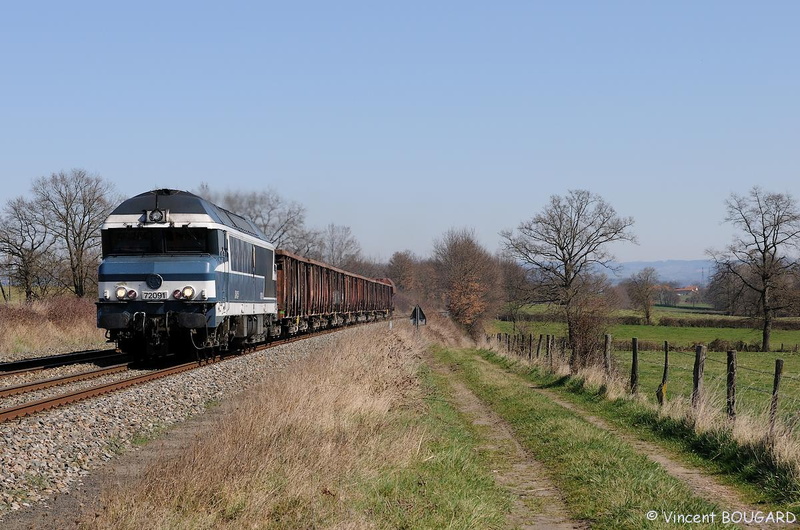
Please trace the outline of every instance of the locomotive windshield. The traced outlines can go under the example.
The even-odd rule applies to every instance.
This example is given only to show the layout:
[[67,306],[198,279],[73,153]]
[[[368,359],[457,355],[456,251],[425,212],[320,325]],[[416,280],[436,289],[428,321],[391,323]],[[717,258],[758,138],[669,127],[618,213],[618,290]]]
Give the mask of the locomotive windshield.
[[122,228],[102,231],[103,256],[116,255],[126,255],[192,253],[219,254],[221,237],[218,230],[211,230],[203,228]]

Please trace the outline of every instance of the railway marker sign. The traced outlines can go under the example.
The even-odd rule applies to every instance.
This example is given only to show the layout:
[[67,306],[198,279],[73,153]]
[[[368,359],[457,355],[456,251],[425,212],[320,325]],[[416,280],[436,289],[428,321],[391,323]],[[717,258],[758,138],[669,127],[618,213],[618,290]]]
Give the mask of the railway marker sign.
[[419,305],[416,305],[413,310],[410,317],[411,321],[415,327],[419,327],[420,324],[425,325],[426,323],[426,318],[424,313]]

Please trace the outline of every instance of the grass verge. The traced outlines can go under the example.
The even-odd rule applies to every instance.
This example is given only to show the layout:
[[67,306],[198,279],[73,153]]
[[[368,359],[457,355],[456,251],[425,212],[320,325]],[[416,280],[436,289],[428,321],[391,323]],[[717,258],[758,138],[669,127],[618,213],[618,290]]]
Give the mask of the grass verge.
[[603,377],[568,376],[558,373],[554,374],[536,365],[530,366],[483,349],[482,357],[536,384],[557,390],[590,412],[607,420],[622,430],[660,444],[680,459],[714,474],[741,492],[749,502],[800,513],[800,479],[794,454],[794,439],[784,435],[776,445],[769,444],[764,435],[763,423],[759,418],[741,416],[732,430],[730,424],[719,419],[718,406],[705,402],[700,412],[692,411],[687,399],[675,398],[662,410],[643,398],[633,399],[616,388],[612,390],[602,382]]
[[469,424],[450,406],[442,381],[420,366],[419,358],[427,343],[402,325],[392,331],[354,330],[331,336],[329,346],[264,377],[264,383],[236,402],[237,406],[189,444],[178,457],[156,458],[138,480],[103,492],[103,510],[80,523],[85,528],[473,528],[504,528],[509,497],[497,487],[482,455],[476,449],[476,436]]
[[521,443],[548,468],[554,480],[564,494],[567,505],[575,518],[588,521],[593,528],[655,528],[674,527],[675,523],[666,523],[662,517],[650,522],[645,515],[653,509],[660,514],[700,514],[714,512],[718,507],[692,495],[687,486],[613,435],[592,425],[576,414],[563,408],[530,389],[528,380],[506,371],[498,376],[489,373],[479,364],[475,350],[437,349],[436,354],[440,361],[458,368],[459,377],[489,406],[511,425]]
[[65,352],[81,349],[108,347],[103,332],[96,327],[96,308],[92,300],[64,296],[28,303],[0,304],[0,362],[4,362],[27,357],[36,352],[42,353]]

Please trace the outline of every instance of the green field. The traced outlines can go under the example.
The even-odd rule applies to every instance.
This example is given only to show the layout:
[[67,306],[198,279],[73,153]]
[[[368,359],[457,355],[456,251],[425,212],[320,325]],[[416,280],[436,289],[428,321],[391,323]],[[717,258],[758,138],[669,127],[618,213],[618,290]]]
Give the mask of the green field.
[[[679,351],[670,351],[669,381],[667,387],[667,399],[688,399],[692,391],[692,376],[694,361],[694,344],[708,344],[716,339],[733,343],[740,341],[750,344],[759,344],[761,337],[760,331],[753,329],[714,327],[715,328],[630,325],[614,325],[609,330],[615,342],[614,356],[617,373],[627,381],[631,368],[631,338],[636,337],[640,343],[662,344],[666,341]],[[785,419],[795,421],[795,415],[800,412],[800,355],[797,351],[800,340],[800,331],[775,330],[772,334],[773,352],[766,353],[737,351],[737,413],[764,413],[768,408],[771,397],[776,358],[784,359],[784,365],[779,404],[780,415]],[[655,394],[662,377],[664,356],[663,348],[653,351],[639,350],[639,393],[648,400],[655,401]],[[704,387],[717,407],[724,410],[726,403],[726,353],[708,351],[705,369]],[[553,335],[561,337],[566,336],[566,324],[559,322],[517,322],[515,333]],[[674,317],[687,318],[710,315],[680,308],[659,308],[658,315],[669,314]],[[511,322],[493,321],[488,333],[514,333],[514,327]],[[543,311],[541,306],[531,311]],[[619,315],[634,314],[620,311]]]
[[[665,468],[635,450],[630,444],[589,422],[581,415],[554,402],[544,395],[531,391],[531,383],[542,384],[532,372],[516,373],[501,359],[485,351],[465,350],[447,350],[437,347],[434,352],[439,361],[450,366],[453,376],[467,385],[481,400],[509,424],[520,444],[546,467],[561,492],[571,516],[593,528],[610,529],[672,528],[677,526],[645,518],[646,511],[690,513],[709,513],[721,508],[695,496],[683,482],[668,474]],[[481,357],[491,360],[492,364],[478,361]]]
[[[742,342],[755,346],[761,344],[761,330],[752,328],[718,327],[681,327],[671,326],[614,324],[607,332],[611,334],[615,340],[629,340],[635,337],[641,342],[652,342],[660,344],[667,340],[673,348],[690,350],[697,344],[708,344],[717,339],[733,343]],[[488,328],[487,333],[503,333],[548,334],[561,337],[566,335],[566,324],[562,322],[513,322],[495,320]],[[654,322],[663,316],[686,319],[711,317],[723,320],[741,320],[740,317],[728,317],[701,312],[683,307],[659,307],[654,310]],[[800,351],[800,330],[775,330],[771,333],[772,351]],[[526,313],[541,315],[553,310],[550,306],[540,305],[525,308]],[[641,316],[637,312],[630,310],[620,310],[613,315],[618,317],[633,316]],[[797,320],[792,318],[779,320]]]
[[[791,419],[800,409],[800,355],[793,353],[757,353],[737,352],[736,390],[737,413],[765,414],[770,404],[774,376],[775,358],[781,358],[785,360],[779,398],[779,413],[785,419]],[[667,388],[667,400],[679,398],[688,400],[692,392],[692,380],[695,357],[692,353],[672,351],[669,356],[669,374]],[[721,410],[726,407],[727,354],[722,352],[708,352],[704,372],[704,390],[711,398],[713,404]],[[662,379],[664,358],[663,352],[639,352],[639,393],[649,401],[656,402],[655,393]],[[616,351],[614,355],[617,371],[628,380],[632,356],[630,351]]]

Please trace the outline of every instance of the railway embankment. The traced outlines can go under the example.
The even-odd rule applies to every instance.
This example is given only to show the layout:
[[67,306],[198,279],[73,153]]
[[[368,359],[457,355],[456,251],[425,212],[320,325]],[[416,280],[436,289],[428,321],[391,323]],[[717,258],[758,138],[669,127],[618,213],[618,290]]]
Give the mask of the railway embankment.
[[[345,524],[351,527],[441,527],[454,522],[460,527],[505,528],[510,496],[493,479],[491,468],[478,449],[479,438],[420,360],[432,335],[438,341],[447,340],[448,330],[431,325],[418,335],[404,321],[391,328],[383,322],[289,345],[282,361],[269,349],[254,368],[251,355],[240,360],[249,365],[233,371],[230,366],[207,380],[190,379],[151,391],[144,386],[136,392],[150,396],[138,398],[130,393],[120,402],[93,401],[94,417],[62,416],[70,407],[57,412],[44,437],[56,436],[57,423],[78,422],[88,424],[76,444],[60,438],[55,444],[92,452],[105,465],[76,465],[70,495],[57,495],[38,504],[49,508],[15,511],[2,522],[9,528],[43,527],[56,528],[64,522],[89,528],[152,527],[245,527],[269,524],[287,528]],[[127,439],[116,451],[109,445],[94,448],[87,438],[100,420],[110,439]],[[198,412],[207,401],[222,402],[212,413],[169,430],[164,427],[176,417]],[[215,387],[250,389],[231,401]],[[45,461],[61,466],[63,461],[50,452]],[[142,447],[115,458],[113,454],[138,444]],[[131,434],[124,423],[140,423]],[[192,404],[184,408],[180,402],[192,395]],[[25,448],[25,453],[43,441],[38,440]],[[26,467],[17,476],[32,472]]]
[[284,366],[308,355],[332,338],[321,336],[206,366],[199,369],[65,407],[0,424],[0,437],[3,447],[0,457],[0,520],[11,512],[33,507],[54,497],[68,493],[86,477],[116,456],[138,446],[175,424],[205,411],[209,405],[235,395],[259,382],[267,372],[279,372]]

